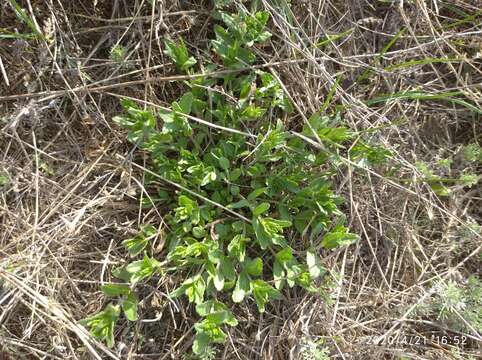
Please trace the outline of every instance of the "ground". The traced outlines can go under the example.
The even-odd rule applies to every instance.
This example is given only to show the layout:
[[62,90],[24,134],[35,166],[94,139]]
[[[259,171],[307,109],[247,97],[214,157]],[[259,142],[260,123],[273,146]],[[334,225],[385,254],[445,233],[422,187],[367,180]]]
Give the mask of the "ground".
[[[229,332],[227,343],[218,349],[218,359],[477,359],[482,348],[481,207],[480,171],[481,167],[482,2],[475,1],[356,1],[258,0],[258,7],[271,13],[268,26],[273,35],[265,44],[256,47],[257,67],[274,71],[296,108],[284,121],[294,129],[314,112],[337,113],[358,138],[391,152],[390,159],[370,167],[350,160],[340,165],[332,179],[337,193],[346,200],[341,207],[351,231],[359,235],[357,243],[321,254],[321,261],[333,276],[322,294],[311,294],[298,287],[283,291],[283,299],[272,303],[263,315],[249,304],[237,304],[234,310],[241,324]],[[144,190],[144,167],[149,157],[126,140],[126,132],[111,120],[122,111],[120,99],[127,96],[145,103],[168,107],[185,89],[182,75],[165,53],[164,39],[184,38],[190,53],[201,63],[209,54],[214,19],[212,1],[126,1],[6,0],[0,6],[0,358],[5,359],[180,359],[191,349],[196,314],[184,298],[172,302],[164,295],[178,286],[180,280],[166,275],[157,280],[157,288],[146,292],[141,303],[142,320],[132,323],[122,320],[115,331],[116,345],[110,349],[94,338],[79,321],[101,310],[107,301],[99,286],[110,279],[112,268],[129,260],[121,241],[137,234],[140,224],[163,221],[157,209],[144,210],[139,203]],[[229,11],[248,9],[249,3],[234,1]],[[152,253],[162,260],[164,249],[153,246]]]

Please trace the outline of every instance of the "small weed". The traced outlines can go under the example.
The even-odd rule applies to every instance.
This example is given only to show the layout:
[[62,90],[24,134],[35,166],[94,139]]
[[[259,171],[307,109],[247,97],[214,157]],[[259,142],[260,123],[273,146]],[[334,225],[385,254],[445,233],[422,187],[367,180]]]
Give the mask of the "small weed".
[[[465,321],[478,332],[482,332],[482,282],[475,276],[470,276],[465,285],[459,285],[452,281],[445,283],[439,282],[435,284],[433,290],[434,296],[430,305],[433,312],[435,312],[437,319],[460,331],[466,331],[471,332],[470,328]],[[465,320],[464,322],[461,317]]]
[[[466,163],[458,161],[455,161],[453,157],[444,158],[435,162],[431,167],[426,163],[420,161],[416,162],[415,166],[422,176],[421,180],[429,185],[435,194],[445,197],[452,195],[452,187],[459,186],[471,188],[477,184],[481,176],[476,174],[477,170],[472,162],[476,161],[478,155],[471,146],[463,148],[464,159]],[[448,177],[443,174],[446,173],[452,173],[457,172],[459,174],[455,177]],[[462,171],[455,169],[457,165],[462,165],[464,167]]]
[[300,353],[300,360],[330,360],[328,349],[323,347],[323,342],[321,341],[316,342],[312,340],[305,339],[302,345]]
[[8,185],[10,181],[8,176],[7,175],[7,174],[0,172],[0,188],[4,187]]
[[111,60],[115,62],[120,63],[124,62],[127,56],[127,49],[124,47],[120,45],[117,45],[113,46],[110,52],[110,56]]
[[475,143],[473,143],[466,145],[463,149],[463,154],[464,158],[466,161],[475,163],[477,162],[482,163],[482,149],[479,145]]

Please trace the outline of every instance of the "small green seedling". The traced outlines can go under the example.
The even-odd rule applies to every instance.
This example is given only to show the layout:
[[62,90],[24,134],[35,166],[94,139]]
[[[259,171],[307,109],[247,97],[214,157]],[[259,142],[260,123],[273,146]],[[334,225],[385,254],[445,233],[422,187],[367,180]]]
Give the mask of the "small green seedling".
[[111,60],[115,62],[120,63],[124,62],[127,56],[127,49],[124,47],[120,45],[114,45],[111,50],[110,52],[110,56]]
[[7,186],[9,184],[9,180],[8,176],[0,172],[0,188],[3,187]]

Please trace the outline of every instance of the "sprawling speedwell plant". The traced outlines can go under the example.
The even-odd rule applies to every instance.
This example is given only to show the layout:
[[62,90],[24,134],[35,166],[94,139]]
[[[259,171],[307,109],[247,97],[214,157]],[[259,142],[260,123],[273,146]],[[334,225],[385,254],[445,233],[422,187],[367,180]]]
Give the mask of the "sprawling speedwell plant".
[[[150,168],[146,175],[146,188],[157,188],[156,193],[151,193],[144,206],[155,206],[165,214],[167,251],[160,260],[153,257],[149,250],[150,241],[157,236],[157,228],[146,224],[135,238],[124,240],[123,244],[134,261],[113,271],[113,275],[121,281],[101,287],[106,296],[117,299],[102,311],[84,321],[94,336],[113,346],[115,324],[122,312],[130,322],[138,319],[136,287],[162,273],[183,279],[179,286],[169,295],[173,298],[184,296],[193,304],[200,319],[196,324],[193,352],[201,357],[212,352],[213,344],[225,342],[227,326],[236,326],[238,322],[230,309],[232,303],[254,302],[260,312],[264,312],[269,301],[280,298],[283,287],[299,286],[311,292],[317,292],[316,279],[323,277],[327,271],[320,264],[319,253],[321,249],[330,249],[353,242],[357,237],[347,231],[337,205],[342,201],[332,190],[329,180],[335,169],[330,164],[330,153],[316,151],[300,136],[295,137],[286,128],[290,126],[285,118],[292,110],[292,106],[275,77],[271,73],[249,67],[257,61],[253,45],[266,41],[271,35],[265,28],[269,13],[259,12],[252,15],[218,13],[219,24],[214,27],[215,38],[212,42],[213,61],[202,66],[205,76],[195,76],[185,84],[189,90],[172,104],[169,110],[157,112],[140,108],[133,101],[123,100],[124,113],[113,120],[129,131],[127,139],[150,156]],[[314,130],[327,148],[334,151],[352,136],[346,127],[331,124],[322,114],[314,114],[304,128],[296,129],[309,138]],[[190,56],[183,41],[165,40],[166,52],[180,71],[193,75],[197,60]],[[230,70],[216,73],[219,68]]]

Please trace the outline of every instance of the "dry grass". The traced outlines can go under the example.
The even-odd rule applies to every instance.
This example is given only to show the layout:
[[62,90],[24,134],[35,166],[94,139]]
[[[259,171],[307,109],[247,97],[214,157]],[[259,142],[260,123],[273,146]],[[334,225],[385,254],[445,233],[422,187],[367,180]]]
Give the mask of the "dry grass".
[[[241,324],[229,334],[229,341],[219,354],[220,359],[301,359],[309,343],[322,339],[332,359],[454,359],[480,355],[482,336],[460,312],[459,323],[470,323],[463,329],[439,318],[434,309],[434,284],[458,283],[461,287],[470,275],[480,276],[482,237],[476,230],[463,230],[468,223],[481,223],[481,183],[470,188],[454,185],[450,197],[438,197],[423,180],[416,162],[434,163],[453,154],[455,161],[444,176],[457,177],[466,167],[461,159],[462,146],[482,141],[481,115],[448,101],[395,101],[366,106],[366,101],[377,96],[415,90],[429,94],[461,90],[466,101],[481,109],[482,55],[481,1],[292,1],[291,8],[276,5],[287,2],[263,0],[259,3],[271,13],[270,27],[274,35],[267,46],[258,49],[262,64],[278,76],[299,110],[287,120],[293,129],[302,124],[303,118],[322,108],[329,90],[340,80],[329,107],[341,106],[344,119],[352,129],[395,153],[392,163],[366,171],[347,159],[336,178],[337,190],[347,198],[345,209],[351,229],[362,237],[358,244],[323,255],[323,263],[336,275],[326,297],[310,295],[299,289],[286,291],[284,300],[273,305],[263,316],[248,305],[238,305],[235,310]],[[196,58],[203,59],[211,34],[210,1],[154,1],[154,8],[146,1],[104,1],[26,0],[20,2],[49,40],[0,39],[0,175],[8,176],[8,185],[0,189],[0,358],[11,359],[155,359],[182,358],[192,343],[193,310],[183,302],[168,301],[165,294],[175,287],[177,280],[166,276],[158,280],[157,288],[146,289],[141,309],[143,320],[135,324],[121,323],[116,334],[117,346],[110,350],[92,338],[77,321],[101,309],[105,301],[99,286],[110,280],[110,268],[128,260],[119,242],[136,232],[141,222],[161,223],[162,213],[139,210],[139,198],[143,190],[143,174],[131,161],[143,164],[144,159],[128,144],[123,133],[110,120],[120,112],[119,97],[129,96],[166,107],[180,93],[182,81],[172,81],[177,72],[163,53],[162,38],[183,36]],[[432,335],[466,335],[468,344],[460,348],[430,342],[424,346],[397,343],[374,346],[373,338],[386,339],[397,334],[430,339]],[[0,6],[0,28],[27,34],[29,28],[20,23],[6,0]],[[110,50],[120,44],[127,50],[123,62],[113,61]],[[315,45],[327,35],[349,31],[344,37],[322,46]],[[458,59],[451,62],[406,63],[416,59]],[[389,41],[401,30],[405,29],[388,50]],[[462,12],[477,15],[464,22]],[[393,70],[386,67],[403,63]],[[359,78],[369,70],[365,81]],[[471,171],[480,172],[480,164]]]

